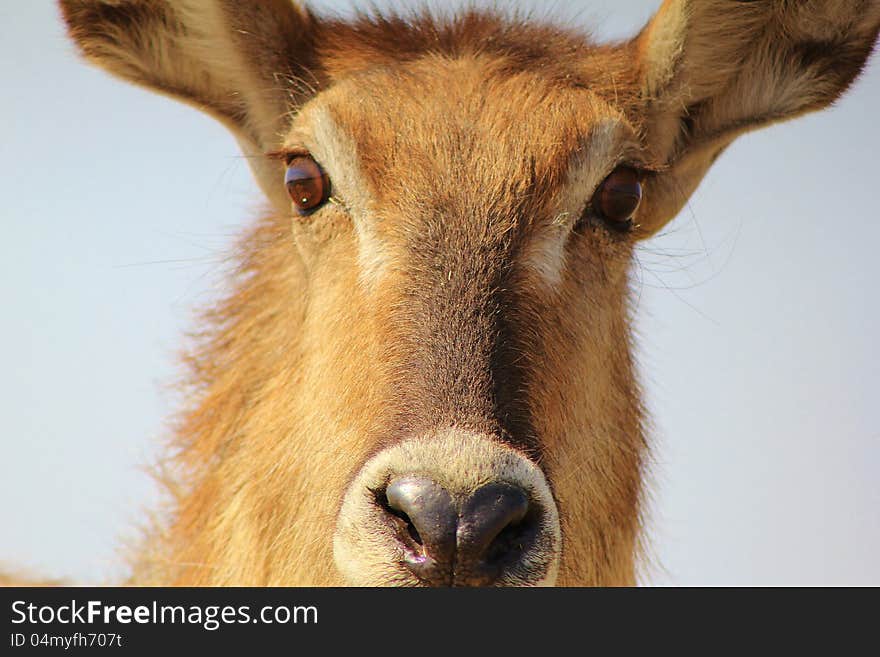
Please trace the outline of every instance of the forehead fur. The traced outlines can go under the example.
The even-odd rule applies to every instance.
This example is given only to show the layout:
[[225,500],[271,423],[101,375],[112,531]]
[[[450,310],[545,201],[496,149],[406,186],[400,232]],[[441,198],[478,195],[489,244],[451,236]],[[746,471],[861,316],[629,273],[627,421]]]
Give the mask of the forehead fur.
[[[429,54],[422,59],[387,70],[360,74],[338,83],[305,106],[286,141],[290,150],[309,149],[335,180],[334,195],[359,214],[380,208],[386,213],[467,215],[475,211],[499,215],[527,215],[539,221],[546,214],[572,213],[582,209],[593,188],[616,165],[623,161],[648,165],[636,131],[622,113],[588,89],[557,89],[534,73],[501,74],[499,61],[481,55],[449,60]],[[559,205],[559,192],[572,187],[569,200]]]
[[587,86],[597,93],[615,98],[621,106],[635,100],[618,95],[636,79],[631,60],[625,49],[596,46],[586,34],[551,24],[511,17],[488,11],[471,10],[452,17],[435,16],[427,11],[411,15],[362,15],[353,22],[332,21],[321,23],[318,58],[325,74],[333,81],[360,71],[380,69],[396,63],[418,59],[430,54],[451,58],[481,54],[502,60],[506,72],[538,71],[556,87]]
[[[323,92],[301,110],[293,131],[307,132],[317,109],[347,133],[341,137],[350,147],[349,163],[357,162],[357,173],[378,205],[401,204],[408,198],[424,206],[426,198],[442,204],[471,187],[483,199],[532,198],[531,206],[516,210],[534,213],[551,199],[556,189],[569,177],[571,160],[582,160],[597,125],[619,124],[630,144],[639,142],[640,128],[632,65],[621,50],[597,46],[585,35],[548,24],[530,22],[486,12],[471,11],[455,17],[437,17],[426,13],[404,16],[362,16],[353,22],[323,21],[317,24],[319,50],[315,75]],[[615,153],[600,153],[601,159],[614,158]]]
[[[621,125],[621,134],[634,134],[624,115],[587,89],[556,89],[539,75],[525,72],[510,75],[498,72],[504,63],[479,55],[451,60],[428,54],[423,59],[388,70],[361,74],[339,83],[312,102],[325,110],[352,143],[363,171],[372,172],[372,190],[378,198],[399,197],[403,188],[425,199],[444,187],[479,182],[479,195],[484,199],[500,192],[517,192],[510,185],[522,187],[521,192],[554,189],[565,175],[568,162],[587,148],[597,126]],[[426,188],[413,187],[420,173],[429,174]],[[307,106],[301,124],[308,124],[311,112]]]

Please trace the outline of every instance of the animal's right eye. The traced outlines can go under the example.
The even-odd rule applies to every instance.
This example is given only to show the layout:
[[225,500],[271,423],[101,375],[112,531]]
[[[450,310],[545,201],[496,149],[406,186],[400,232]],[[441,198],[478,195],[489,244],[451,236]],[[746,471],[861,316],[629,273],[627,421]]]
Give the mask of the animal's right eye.
[[307,155],[299,155],[289,159],[285,176],[285,185],[295,208],[301,215],[306,215],[316,210],[330,198],[330,181],[328,176],[313,158]]

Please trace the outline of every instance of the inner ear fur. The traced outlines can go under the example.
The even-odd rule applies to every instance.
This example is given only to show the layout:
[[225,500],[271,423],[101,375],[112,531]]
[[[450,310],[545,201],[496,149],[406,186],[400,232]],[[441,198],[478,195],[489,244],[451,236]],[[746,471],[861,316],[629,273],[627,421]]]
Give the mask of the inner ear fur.
[[628,47],[638,65],[643,106],[646,110],[645,142],[667,169],[646,181],[645,202],[639,212],[639,222],[645,235],[653,234],[677,214],[720,153],[740,134],[824,108],[836,100],[853,82],[865,65],[880,32],[880,0],[666,0],[655,16]]
[[271,198],[277,195],[277,165],[259,156],[279,145],[292,111],[315,87],[310,78],[313,67],[315,19],[310,12],[287,0],[59,0],[70,35],[87,59],[118,77],[191,104],[222,122],[235,134],[260,183]]

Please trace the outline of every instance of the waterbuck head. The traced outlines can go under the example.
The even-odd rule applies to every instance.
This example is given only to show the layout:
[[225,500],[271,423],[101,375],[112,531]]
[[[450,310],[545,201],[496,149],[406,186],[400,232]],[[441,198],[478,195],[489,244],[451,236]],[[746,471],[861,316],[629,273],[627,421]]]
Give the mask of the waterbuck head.
[[187,584],[516,585],[634,583],[646,441],[630,343],[629,272],[635,246],[675,216],[717,156],[741,133],[826,106],[847,88],[864,65],[880,29],[880,2],[815,1],[797,3],[667,0],[646,28],[630,41],[604,47],[561,27],[475,12],[449,17],[323,19],[287,0],[61,0],[71,34],[87,57],[114,74],[194,105],[223,122],[236,135],[272,208],[243,241],[233,294],[206,315],[206,337],[190,359],[194,400],[180,421],[175,442],[175,508],[134,565],[136,581]]

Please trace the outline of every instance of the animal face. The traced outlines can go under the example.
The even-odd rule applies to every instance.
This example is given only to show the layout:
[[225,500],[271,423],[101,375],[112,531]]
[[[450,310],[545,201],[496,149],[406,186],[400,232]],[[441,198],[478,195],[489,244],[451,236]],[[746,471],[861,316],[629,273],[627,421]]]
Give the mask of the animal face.
[[[645,441],[630,349],[628,273],[635,241],[649,237],[676,213],[716,157],[739,133],[828,104],[854,79],[880,29],[880,9],[851,14],[829,2],[821,26],[800,9],[669,1],[637,38],[614,47],[599,46],[567,30],[474,12],[447,21],[428,17],[329,21],[281,1],[268,3],[63,1],[72,34],[88,57],[119,75],[197,105],[228,125],[240,141],[273,208],[244,241],[234,294],[209,315],[214,328],[192,360],[195,400],[178,427],[183,492],[170,526],[153,545],[174,568],[139,571],[140,579],[195,583],[341,583],[387,585],[629,584],[634,579]],[[832,35],[838,48],[819,48]]]
[[[536,583],[556,581],[561,545],[558,512],[548,481],[560,481],[555,494],[569,501],[568,511],[586,526],[616,534],[601,540],[632,541],[635,530],[641,437],[639,404],[631,368],[626,310],[628,262],[634,239],[630,226],[616,226],[603,216],[615,190],[603,182],[623,165],[637,169],[646,159],[627,118],[588,88],[565,88],[527,70],[510,77],[493,58],[475,57],[463,60],[421,61],[359,76],[313,98],[299,111],[280,153],[297,170],[305,153],[323,168],[331,193],[324,205],[293,213],[293,231],[313,273],[314,296],[329,299],[316,339],[331,342],[323,328],[330,321],[358,348],[335,357],[353,362],[355,381],[342,377],[320,396],[337,397],[368,382],[376,398],[360,454],[342,445],[357,467],[345,494],[335,536],[335,558],[351,582],[366,583],[469,582]],[[453,544],[436,572],[427,573],[423,565],[447,538],[427,538],[436,509],[418,510],[425,485],[448,505],[449,531],[466,526],[464,510],[477,494],[499,484],[516,487],[525,501],[524,517],[504,523],[505,500],[489,499],[503,508],[490,512],[483,549],[499,551],[494,574],[452,574]],[[388,501],[388,487],[412,479],[410,499]],[[600,477],[612,485],[585,505],[583,490]],[[520,555],[511,557],[501,543],[527,541]],[[610,513],[630,520],[610,529],[602,520]],[[364,404],[352,399],[347,406],[364,422]],[[317,391],[328,386],[324,377],[312,383]],[[473,568],[487,570],[480,553]]]

